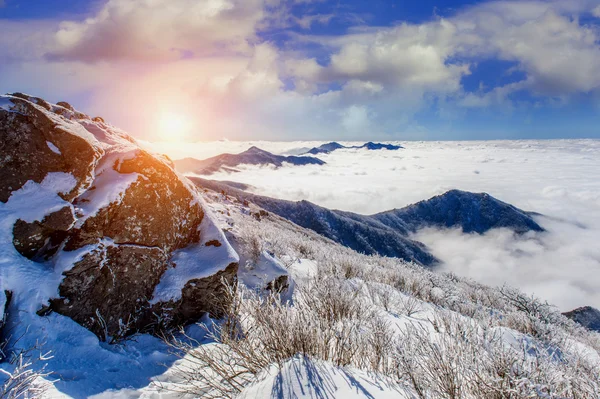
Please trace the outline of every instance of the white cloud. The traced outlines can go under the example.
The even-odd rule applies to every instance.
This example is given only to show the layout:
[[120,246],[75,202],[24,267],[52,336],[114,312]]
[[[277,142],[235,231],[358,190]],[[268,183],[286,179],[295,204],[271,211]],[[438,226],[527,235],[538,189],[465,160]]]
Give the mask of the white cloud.
[[[420,24],[403,24],[390,28],[368,28],[358,29],[346,35],[333,37],[302,37],[301,40],[321,44],[332,52],[330,64],[308,77],[302,74],[299,78],[310,83],[355,80],[374,82],[398,88],[412,87],[439,95],[458,93],[462,90],[460,79],[470,73],[470,64],[485,59],[499,59],[516,62],[518,70],[522,70],[527,78],[519,85],[513,85],[492,96],[503,95],[505,101],[511,90],[527,89],[541,96],[547,95],[558,96],[600,89],[600,47],[596,28],[580,24],[575,16],[588,10],[586,1],[562,2],[541,1],[521,2],[497,1],[467,8],[451,17]],[[470,95],[462,103],[479,106],[498,102]]]
[[369,112],[367,108],[362,106],[353,105],[342,111],[341,115],[342,117],[342,124],[348,131],[355,132],[361,132],[368,131],[370,126]]
[[77,60],[92,62],[103,60],[171,60],[180,58],[188,52],[201,56],[212,55],[219,51],[246,52],[250,50],[248,40],[253,38],[258,24],[264,17],[264,3],[260,0],[211,0],[199,2],[191,0],[159,0],[150,2],[145,0],[109,0],[96,15],[81,22],[64,21],[56,35],[56,48],[48,54],[52,59]]
[[409,87],[442,92],[451,92],[460,89],[460,78],[469,72],[468,65],[458,62],[450,62],[449,59],[456,50],[451,40],[457,28],[449,21],[441,20],[437,22],[420,25],[403,24],[393,28],[370,29],[366,31],[360,31],[339,37],[327,38],[316,37],[303,39],[317,42],[332,49],[331,63],[312,78],[321,82],[357,80],[373,82],[397,88]]
[[[445,264],[443,268],[488,284],[501,285],[505,282],[546,299],[566,311],[578,306],[591,305],[600,308],[600,248],[597,244],[600,237],[600,142],[591,140],[551,141],[429,142],[404,142],[405,149],[398,151],[341,150],[320,157],[328,163],[323,166],[292,167],[277,169],[249,167],[240,173],[220,173],[210,178],[244,182],[254,186],[257,193],[290,200],[305,199],[326,207],[369,214],[400,207],[437,195],[454,188],[476,192],[487,192],[499,199],[525,210],[539,212],[547,216],[537,220],[549,232],[516,238],[511,232],[497,230],[482,236],[436,231],[422,232],[419,236]],[[280,153],[299,147],[311,147],[318,143],[219,142],[176,146],[169,149],[169,155],[175,158],[194,156],[201,158],[224,152],[240,152],[253,145]],[[161,151],[168,150],[160,143],[155,148]]]
[[563,9],[556,3],[543,3],[495,2],[476,7],[453,18],[459,29],[465,36],[457,36],[457,40],[464,40],[465,44],[472,43],[459,48],[457,55],[486,58],[493,57],[518,62],[518,68],[526,73],[529,88],[541,94],[559,95],[577,92],[588,92],[600,87],[600,48],[596,31],[590,27],[579,24],[578,20],[562,14]]
[[304,29],[310,29],[312,25],[316,23],[324,25],[329,23],[334,16],[333,14],[317,14],[313,15],[305,15],[299,18],[298,17],[294,18],[295,22]]
[[592,15],[598,18],[600,18],[600,6],[595,7],[592,11]]
[[[282,29],[302,18],[306,25],[317,21],[315,15],[295,16],[290,13],[291,3],[268,0],[213,0],[202,2],[187,0],[110,0],[95,14],[83,21],[0,22],[9,28],[0,38],[0,86],[64,99],[84,93],[92,97],[81,107],[91,112],[104,114],[109,120],[147,138],[154,137],[153,115],[163,107],[176,107],[194,118],[198,138],[226,136],[241,139],[259,134],[264,138],[359,138],[358,120],[373,137],[404,133],[416,125],[415,114],[435,104],[439,116],[456,118],[458,106],[468,108],[513,107],[512,96],[520,90],[539,95],[541,103],[548,104],[550,95],[567,103],[570,94],[600,91],[600,52],[596,27],[580,24],[575,16],[592,11],[592,0],[562,1],[494,2],[463,8],[454,15],[417,24],[404,23],[391,27],[355,27],[342,35],[329,37],[297,36],[282,49],[271,43],[261,43],[256,33],[274,24]],[[498,59],[513,61],[526,78],[519,82],[465,94],[461,81],[481,60]],[[313,51],[300,51],[306,41],[320,46],[318,63]]]

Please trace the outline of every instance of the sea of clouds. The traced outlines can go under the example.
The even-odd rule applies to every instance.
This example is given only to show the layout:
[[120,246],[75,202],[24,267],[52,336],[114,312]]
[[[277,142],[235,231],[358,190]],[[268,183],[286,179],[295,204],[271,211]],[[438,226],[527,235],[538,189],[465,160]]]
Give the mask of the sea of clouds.
[[[288,200],[307,200],[326,207],[368,214],[405,206],[455,188],[475,192],[486,192],[499,199],[523,209],[544,214],[536,219],[549,232],[518,237],[506,230],[493,230],[482,236],[465,234],[456,230],[423,230],[415,238],[424,242],[443,263],[439,270],[451,271],[487,284],[500,285],[506,283],[547,300],[565,311],[583,305],[600,306],[600,140],[554,140],[550,141],[415,142],[400,143],[406,148],[398,151],[341,150],[318,156],[328,163],[323,166],[284,167],[277,169],[269,167],[241,167],[239,173],[220,173],[212,175],[211,179],[243,182],[252,185],[252,192]],[[189,156],[200,159],[226,152],[238,153],[253,145],[279,154],[294,154],[321,143],[311,142],[221,142],[177,144],[146,143],[151,150],[168,154],[173,160]]]

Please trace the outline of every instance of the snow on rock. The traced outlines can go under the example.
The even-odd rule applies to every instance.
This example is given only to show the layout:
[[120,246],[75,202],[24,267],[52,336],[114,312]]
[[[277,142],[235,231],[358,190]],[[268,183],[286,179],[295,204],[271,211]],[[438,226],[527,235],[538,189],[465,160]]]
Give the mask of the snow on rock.
[[[222,306],[224,282],[234,282],[237,266],[237,256],[202,204],[197,189],[174,171],[172,164],[141,149],[133,138],[99,118],[92,119],[76,110],[68,103],[51,104],[39,98],[17,93],[0,97],[0,267],[2,290],[12,290],[14,306],[20,310],[9,323],[35,325],[57,313],[69,317],[95,334],[102,340],[111,341],[139,331],[153,331],[198,320],[205,313],[218,314]],[[160,299],[150,302],[164,274],[167,287]]]
[[248,262],[244,266],[239,268],[238,277],[242,283],[252,290],[266,290],[285,293],[286,298],[291,298],[293,294],[293,290],[294,284],[288,271],[280,261],[272,255],[266,251],[262,251],[259,257],[255,263]]
[[[159,284],[155,288],[153,298],[149,303],[155,303],[180,300],[184,288],[188,282],[199,279],[204,279],[225,269],[232,264],[236,264],[240,259],[225,237],[223,233],[209,216],[204,218],[199,230],[204,241],[173,252],[171,260],[175,266],[164,273]],[[191,287],[196,284],[192,282]]]
[[[80,214],[75,227],[80,228],[88,218],[95,216],[99,210],[107,207],[112,204],[120,204],[126,191],[141,175],[135,172],[126,174],[117,172],[113,167],[115,163],[123,160],[125,156],[117,153],[120,157],[114,155],[102,160],[96,169],[93,184],[94,189],[86,191],[78,198],[76,211]],[[134,153],[126,155],[134,158]]]
[[389,399],[414,398],[414,396],[405,388],[397,385],[388,379],[378,375],[351,368],[337,367],[328,362],[313,360],[301,357],[296,357],[284,363],[280,368],[273,366],[258,376],[255,382],[246,387],[238,397],[242,399],[266,399],[270,398],[287,399],[330,399],[339,398],[350,399],[354,398]]
[[[31,101],[29,97],[23,95],[1,96],[3,103],[9,102],[13,104],[10,108],[12,112],[6,112],[6,106],[0,109],[0,138],[3,145],[0,149],[0,201],[5,203],[12,192],[19,189],[28,181],[41,182],[49,172],[62,172],[72,174],[77,183],[68,193],[64,193],[62,197],[68,200],[75,198],[81,191],[86,189],[96,163],[103,153],[100,143],[90,133],[82,134],[77,127],[84,129],[75,122],[66,120]],[[52,142],[60,154],[49,147],[46,142]]]
[[49,141],[46,141],[47,146],[51,149],[50,150],[59,155],[61,155],[61,153],[59,149],[53,143]]
[[13,112],[13,109],[14,105],[10,98],[6,96],[0,96],[0,109],[1,109],[8,112]]

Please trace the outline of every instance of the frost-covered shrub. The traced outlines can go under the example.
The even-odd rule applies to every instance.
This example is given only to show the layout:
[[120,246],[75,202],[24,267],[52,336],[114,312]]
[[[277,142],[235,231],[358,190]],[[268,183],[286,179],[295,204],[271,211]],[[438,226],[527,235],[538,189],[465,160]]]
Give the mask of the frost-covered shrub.
[[0,364],[0,399],[29,399],[40,398],[49,388],[51,384],[43,378],[49,375],[45,370],[45,366],[44,362],[50,359],[49,353],[39,353],[36,357],[33,352],[38,352],[38,348],[33,348],[19,353],[13,353],[9,355],[10,361],[4,364]]
[[278,366],[294,356],[305,356],[328,361],[337,366],[350,366],[382,374],[395,379],[399,385],[410,387],[417,398],[600,398],[600,334],[591,333],[564,317],[555,307],[508,287],[489,287],[449,273],[438,273],[398,259],[362,255],[272,215],[259,221],[242,213],[232,212],[233,233],[257,241],[248,248],[250,256],[255,245],[286,261],[286,268],[293,270],[298,259],[310,259],[319,266],[315,275],[303,275],[297,282],[292,302],[284,302],[277,295],[261,296],[242,287],[238,292],[231,291],[233,307],[225,321],[211,330],[215,345],[191,346],[174,343],[195,361],[182,378],[195,394],[210,397],[234,397],[260,371],[274,364]]

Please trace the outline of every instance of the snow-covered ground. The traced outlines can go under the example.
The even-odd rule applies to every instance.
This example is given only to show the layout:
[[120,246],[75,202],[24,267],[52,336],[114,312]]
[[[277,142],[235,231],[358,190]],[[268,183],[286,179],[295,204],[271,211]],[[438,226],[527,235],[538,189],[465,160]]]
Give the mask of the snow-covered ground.
[[[519,239],[505,231],[493,231],[482,237],[435,231],[420,232],[418,239],[428,245],[436,256],[445,261],[444,268],[487,284],[500,285],[507,283],[544,298],[566,311],[582,305],[600,306],[600,246],[596,245],[600,237],[600,140],[549,140],[542,141],[406,142],[396,142],[406,148],[398,151],[340,150],[318,156],[328,163],[323,166],[287,167],[276,169],[265,167],[244,167],[240,173],[219,173],[211,175],[212,179],[244,182],[253,186],[252,192],[283,199],[310,201],[326,207],[368,214],[404,206],[456,188],[468,191],[485,192],[522,209],[539,212],[547,216],[539,219],[539,223],[550,232],[531,239]],[[202,158],[224,152],[240,152],[253,145],[277,153],[297,153],[299,148],[309,148],[320,143],[312,142],[219,142],[175,144],[146,144],[154,150],[165,153],[175,159],[187,156]]]
[[[273,216],[259,221],[251,214],[254,210],[216,193],[205,193],[205,200],[214,215],[214,225],[226,230],[241,257],[240,280],[254,290],[285,271],[293,278],[288,293],[297,305],[312,299],[322,300],[319,283],[337,290],[336,301],[349,294],[353,306],[368,310],[365,320],[349,318],[333,328],[369,343],[356,347],[370,350],[340,366],[333,360],[289,356],[279,366],[272,362],[241,391],[242,398],[338,398],[365,397],[377,399],[417,397],[405,373],[395,380],[389,367],[365,359],[373,354],[371,339],[386,345],[384,363],[403,357],[420,360],[413,365],[419,385],[434,391],[441,382],[423,377],[427,371],[437,369],[431,352],[442,347],[443,361],[460,368],[451,371],[466,388],[470,370],[494,364],[496,351],[513,356],[528,374],[520,380],[520,390],[564,389],[554,378],[588,384],[593,392],[600,393],[600,382],[584,373],[593,369],[574,369],[578,359],[595,367],[600,363],[598,337],[574,325],[539,302],[521,296],[515,291],[495,290],[445,274],[432,273],[397,260],[361,255]],[[366,213],[396,207],[427,197],[454,187],[476,191],[487,191],[504,201],[548,215],[539,220],[551,233],[520,240],[501,230],[479,237],[452,232],[422,231],[421,236],[452,269],[452,265],[470,264],[472,268],[460,272],[471,276],[475,269],[495,284],[513,279],[526,290],[529,284],[555,288],[542,298],[552,301],[575,297],[592,305],[596,292],[576,291],[577,283],[598,287],[598,212],[598,171],[593,167],[600,144],[589,142],[503,143],[496,150],[487,147],[495,143],[448,143],[450,154],[439,148],[445,143],[415,143],[415,153],[426,153],[439,164],[438,175],[415,167],[403,185],[389,176],[404,177],[399,170],[390,171],[394,162],[416,162],[427,165],[427,159],[413,157],[410,148],[396,152],[343,151],[322,157],[329,163],[316,175],[312,167],[272,169],[252,168],[220,178],[247,182],[255,186],[255,191],[290,199],[301,199],[285,188],[307,183],[307,192],[327,191],[339,207],[308,198],[323,205],[360,211],[351,207],[362,202],[360,183],[368,194],[368,180],[378,188],[385,170],[398,197],[380,192],[380,196],[398,204],[361,211]],[[180,368],[194,362],[188,355],[181,360],[158,338],[142,334],[120,345],[101,344],[95,335],[66,317],[55,314],[39,319],[32,312],[22,325],[12,327],[15,334],[25,334],[20,346],[35,347],[33,354],[51,352],[52,358],[34,365],[47,364],[48,380],[55,381],[45,398],[176,398],[175,393],[159,390],[154,381],[165,387],[176,386],[181,382]],[[487,187],[502,187],[510,182],[510,169],[514,175],[513,199],[486,188],[472,188],[478,182],[465,179],[475,162],[479,165],[498,164],[486,172],[481,166],[473,176],[486,176]],[[293,309],[279,308],[280,316],[291,317],[289,326],[304,326],[330,333],[332,328],[294,321],[297,315],[317,321],[311,305]],[[553,153],[537,159],[564,164],[564,177],[558,168],[545,172],[521,160],[536,158],[539,150]],[[18,203],[10,201],[1,208],[5,238]],[[11,263],[26,267],[30,264],[7,250],[0,257],[6,271]],[[483,152],[494,158],[512,152],[519,154],[504,162],[475,161]],[[446,175],[449,186],[440,185],[427,194],[427,183],[415,184],[419,172],[423,182],[439,181]],[[565,189],[564,195],[544,195],[551,180]],[[203,343],[209,342],[200,328],[192,325],[187,334]],[[536,310],[521,311],[512,301],[522,301]],[[292,150],[289,144],[278,143],[280,152]],[[258,323],[256,338],[269,323]],[[14,367],[3,362],[2,369],[11,373]],[[531,204],[518,203],[518,198],[530,198]],[[386,342],[385,337],[398,338],[398,342]],[[515,165],[525,163],[522,174]],[[455,167],[441,167],[453,160]],[[53,206],[53,201],[45,201],[43,206]],[[543,187],[535,197],[535,186]],[[210,343],[201,347],[219,348]],[[572,246],[578,238],[582,246]],[[501,164],[514,165],[502,170]],[[525,275],[531,281],[519,281]],[[356,174],[362,168],[366,175]],[[48,193],[58,201],[55,192]]]
[[[285,315],[285,334],[302,334],[302,330],[330,332],[338,329],[344,346],[356,338],[357,350],[364,350],[345,365],[336,364],[340,358],[323,359],[292,356],[280,364],[271,362],[255,376],[249,376],[249,384],[240,391],[241,398],[366,398],[380,399],[417,397],[413,387],[403,375],[400,382],[392,377],[395,366],[388,365],[387,375],[376,370],[385,366],[373,366],[373,340],[387,346],[382,353],[386,363],[401,355],[424,362],[414,372],[421,378],[432,364],[427,364],[432,348],[443,347],[443,361],[463,365],[465,369],[452,371],[467,379],[466,370],[485,363],[494,350],[507,350],[519,359],[523,367],[541,367],[541,381],[559,374],[596,384],[579,371],[561,368],[563,362],[552,362],[546,358],[540,359],[541,365],[533,360],[542,351],[558,350],[587,359],[597,365],[600,359],[592,335],[571,324],[563,328],[559,323],[547,325],[547,343],[517,331],[527,326],[527,318],[496,291],[473,283],[411,267],[399,260],[360,255],[274,216],[257,221],[252,209],[216,193],[208,192],[205,199],[217,225],[236,238],[235,247],[241,253],[240,278],[251,289],[260,289],[261,284],[287,271],[300,289],[292,291],[294,307],[266,310],[265,318],[271,317],[271,311]],[[44,397],[56,399],[93,397],[97,399],[116,398],[164,399],[202,397],[201,393],[182,396],[168,390],[187,389],[186,375],[180,371],[198,366],[198,359],[189,354],[181,358],[172,354],[171,349],[159,339],[146,335],[138,335],[120,345],[101,344],[93,334],[66,317],[54,314],[31,323],[36,328],[44,328],[37,334],[29,334],[29,341],[39,335],[44,341],[43,351],[52,351],[53,358],[47,361],[48,380],[57,380]],[[312,325],[318,314],[310,303],[328,299],[322,287],[331,287],[335,300],[348,301],[358,314],[327,327],[322,324],[327,317]],[[190,347],[210,351],[220,348],[204,337],[203,329],[192,325],[186,332],[199,342]],[[247,331],[254,339],[268,336],[260,331],[273,325],[268,320],[258,324],[257,329],[250,324]],[[260,299],[249,297],[242,312],[259,311],[266,308]],[[522,390],[530,390],[540,381],[520,378]],[[195,368],[199,387],[210,370]],[[225,348],[226,362],[233,361],[237,353]],[[251,248],[254,242],[260,251],[253,262]],[[495,316],[496,310],[486,306],[504,307],[501,317]],[[250,323],[258,318],[251,314],[245,319]],[[429,386],[430,382],[419,380],[418,385]],[[459,311],[473,314],[473,318],[464,316]],[[393,288],[391,284],[399,284],[405,288]],[[460,335],[450,329],[460,327]],[[387,338],[398,339],[398,346]],[[409,341],[418,336],[424,341]],[[320,335],[314,335],[318,345]],[[517,299],[512,292],[508,298]]]

